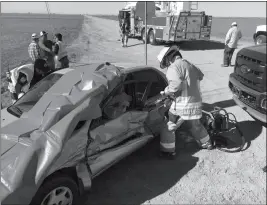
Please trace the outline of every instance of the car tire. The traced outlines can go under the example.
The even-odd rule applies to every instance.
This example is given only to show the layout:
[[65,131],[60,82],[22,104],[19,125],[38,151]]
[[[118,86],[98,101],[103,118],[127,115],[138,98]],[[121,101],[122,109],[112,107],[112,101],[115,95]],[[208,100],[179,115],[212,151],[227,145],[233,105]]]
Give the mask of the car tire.
[[156,45],[156,39],[154,33],[153,29],[152,31],[151,29],[148,36],[149,36],[149,43],[152,45]]
[[266,43],[266,36],[262,35],[258,35],[255,40],[255,44],[258,45],[262,45],[260,44]]
[[[79,191],[77,183],[71,178],[68,176],[58,176],[58,175],[54,177],[45,182],[38,190],[31,202],[30,205],[43,205],[47,204],[45,202],[50,199],[51,200],[53,196],[51,196],[53,191],[57,196],[58,196],[64,192],[66,192],[64,196],[67,199],[65,200],[70,202],[69,205],[76,205],[79,195]],[[51,203],[54,204],[62,204],[59,202],[57,203]],[[56,199],[56,196],[53,198]]]

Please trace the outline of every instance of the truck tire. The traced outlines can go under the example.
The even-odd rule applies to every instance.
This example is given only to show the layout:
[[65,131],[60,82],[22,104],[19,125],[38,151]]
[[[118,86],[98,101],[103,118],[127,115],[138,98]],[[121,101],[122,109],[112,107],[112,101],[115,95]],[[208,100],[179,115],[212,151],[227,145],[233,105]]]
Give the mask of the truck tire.
[[145,44],[145,29],[143,29],[141,33],[141,39],[144,44]]
[[150,29],[148,37],[149,39],[149,43],[152,45],[156,45],[156,39],[154,33],[154,32],[155,31],[151,30]]
[[266,36],[262,35],[258,35],[256,38],[255,43],[256,45],[260,45],[261,44],[266,43]]
[[[65,204],[76,205],[79,195],[79,191],[78,186],[74,180],[70,177],[66,175],[62,175],[62,176],[57,175],[50,180],[45,182],[38,190],[31,202],[30,205],[43,205],[48,204],[49,201],[52,202],[51,200],[53,200],[58,203],[54,203],[56,204]],[[61,195],[60,201],[62,199],[61,203],[58,200]]]

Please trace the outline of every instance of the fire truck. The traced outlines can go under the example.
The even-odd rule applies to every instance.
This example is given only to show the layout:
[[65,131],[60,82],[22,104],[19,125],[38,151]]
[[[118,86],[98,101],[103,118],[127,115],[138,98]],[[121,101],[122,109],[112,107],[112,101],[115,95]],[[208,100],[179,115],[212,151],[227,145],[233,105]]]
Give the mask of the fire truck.
[[[158,41],[169,42],[176,42],[194,40],[210,40],[211,29],[212,21],[212,16],[206,15],[204,11],[192,11],[197,9],[198,5],[197,2],[187,2],[177,1],[175,2],[147,2],[147,42],[154,46]],[[135,38],[139,38],[145,42],[145,2],[131,2],[126,5],[124,9],[120,10],[118,17],[120,25],[123,18],[126,20],[130,26],[130,30],[129,37]]]

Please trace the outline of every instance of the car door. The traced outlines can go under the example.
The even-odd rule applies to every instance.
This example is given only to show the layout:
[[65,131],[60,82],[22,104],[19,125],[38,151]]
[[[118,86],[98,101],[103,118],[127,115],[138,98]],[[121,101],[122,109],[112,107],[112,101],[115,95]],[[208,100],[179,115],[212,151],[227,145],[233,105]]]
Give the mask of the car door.
[[163,91],[167,85],[167,81],[166,80],[162,75],[162,74],[158,72],[153,69],[144,69],[141,71],[136,72],[133,76],[133,79],[148,79],[149,83],[149,87],[148,87],[147,91],[143,97],[143,111],[147,111],[148,113],[148,117],[146,121],[146,123],[154,133],[158,133],[160,131],[162,122],[164,118],[164,114],[167,110],[168,109],[164,107],[164,103],[162,95],[161,96],[160,91]]
[[[146,86],[139,86],[143,83],[131,82],[126,82],[124,85],[130,90],[130,94],[133,98],[128,110],[115,119],[99,119],[99,122],[95,121],[97,125],[93,125],[88,133],[89,136],[92,140],[92,142],[88,148],[87,152],[88,154],[88,161],[94,177],[97,175],[120,159],[123,158],[145,144],[145,143],[154,136],[148,134],[144,128],[144,121],[146,120],[148,113],[147,111],[139,110],[136,109],[137,102],[140,97],[145,93],[149,84],[146,81]],[[102,111],[104,111],[107,105],[103,105]],[[139,98],[137,100],[136,93],[137,89]],[[111,100],[107,99],[107,104]]]

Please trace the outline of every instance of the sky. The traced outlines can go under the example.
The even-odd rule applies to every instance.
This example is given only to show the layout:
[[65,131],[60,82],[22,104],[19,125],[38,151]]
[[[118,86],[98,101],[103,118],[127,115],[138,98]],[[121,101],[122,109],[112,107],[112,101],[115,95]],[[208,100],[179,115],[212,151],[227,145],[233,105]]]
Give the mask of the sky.
[[[227,2],[198,2],[198,10],[202,10],[206,12],[206,14],[211,15],[215,17],[266,17],[266,1],[258,2],[249,1],[251,2]],[[125,2],[101,2],[49,2],[50,11],[51,13],[70,14],[98,14],[113,15],[117,15],[119,10],[125,6]],[[1,2],[1,12],[4,13],[47,13],[45,2],[40,1],[38,2]]]

